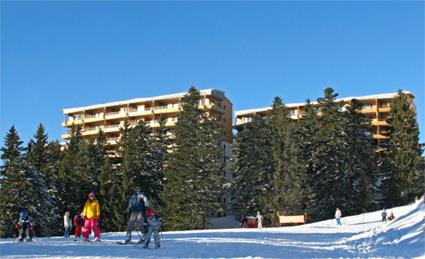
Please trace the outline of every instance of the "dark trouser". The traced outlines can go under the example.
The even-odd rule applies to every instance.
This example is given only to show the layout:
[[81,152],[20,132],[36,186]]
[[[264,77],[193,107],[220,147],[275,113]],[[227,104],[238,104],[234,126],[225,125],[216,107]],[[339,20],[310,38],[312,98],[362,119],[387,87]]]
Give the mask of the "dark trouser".
[[25,238],[29,240],[33,239],[32,238],[31,231],[29,224],[23,224],[19,230],[19,240],[21,240],[21,241]]
[[127,235],[128,239],[131,239],[131,234],[134,228],[134,226],[137,222],[137,225],[139,225],[142,236],[144,232],[143,217],[142,212],[131,212],[130,217],[128,222],[127,231]]

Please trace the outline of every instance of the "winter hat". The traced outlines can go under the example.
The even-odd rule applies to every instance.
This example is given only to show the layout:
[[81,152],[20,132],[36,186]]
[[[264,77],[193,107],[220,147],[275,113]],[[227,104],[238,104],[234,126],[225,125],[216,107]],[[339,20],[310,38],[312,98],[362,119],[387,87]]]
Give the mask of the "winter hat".
[[146,211],[146,216],[149,218],[151,218],[155,216],[154,211],[150,208],[149,207]]
[[25,219],[27,216],[27,212],[25,211],[21,211],[19,215],[20,215],[20,219]]

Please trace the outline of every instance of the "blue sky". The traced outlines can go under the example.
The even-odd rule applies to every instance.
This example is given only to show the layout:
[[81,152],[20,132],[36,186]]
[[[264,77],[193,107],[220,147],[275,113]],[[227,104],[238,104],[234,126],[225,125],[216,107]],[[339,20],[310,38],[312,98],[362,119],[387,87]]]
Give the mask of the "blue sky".
[[343,97],[392,92],[402,89],[415,93],[422,142],[425,142],[424,85],[424,2],[396,1],[391,2],[373,1],[347,2],[323,1],[243,2],[69,2],[9,2],[1,1],[1,101],[0,129],[1,145],[8,129],[14,123],[25,143],[33,135],[39,122],[44,124],[51,139],[58,139],[65,130],[61,127],[62,109],[139,97],[146,97],[184,91],[192,84],[202,89],[212,87],[224,90],[233,103],[236,110],[268,106],[277,94],[286,102],[302,102],[307,98],[317,99],[327,85],[334,88]]

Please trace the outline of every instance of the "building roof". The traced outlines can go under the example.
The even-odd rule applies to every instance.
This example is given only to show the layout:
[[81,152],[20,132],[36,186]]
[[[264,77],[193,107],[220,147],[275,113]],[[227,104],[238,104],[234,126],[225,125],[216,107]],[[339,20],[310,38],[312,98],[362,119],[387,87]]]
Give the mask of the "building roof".
[[[156,101],[182,98],[188,92],[182,92],[178,93],[151,97],[138,98],[120,101],[112,102],[101,104],[71,108],[67,108],[63,109],[63,114],[69,114],[83,111],[115,106],[124,105],[135,103],[139,103],[152,101]],[[219,89],[210,89],[199,90],[201,95],[212,95],[220,99],[226,99],[224,92]]]
[[[347,97],[336,99],[336,102],[344,102],[349,101],[355,99],[360,100],[381,99],[391,99],[398,95],[398,91],[393,93],[389,93],[372,95],[352,97]],[[267,111],[272,109],[271,105],[269,107],[250,109],[235,111],[235,116],[237,116],[255,113]],[[303,106],[306,104],[304,103],[290,103],[285,105],[290,108],[293,107]],[[403,93],[414,96],[411,92],[407,91],[403,91]],[[317,102],[310,102],[313,104],[317,104]]]

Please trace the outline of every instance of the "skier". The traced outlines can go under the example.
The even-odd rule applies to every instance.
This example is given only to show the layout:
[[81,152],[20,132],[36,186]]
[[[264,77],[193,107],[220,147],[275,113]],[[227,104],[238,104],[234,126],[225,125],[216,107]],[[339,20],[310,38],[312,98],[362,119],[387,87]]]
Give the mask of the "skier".
[[20,242],[24,241],[24,237],[25,239],[26,242],[31,242],[32,240],[32,235],[34,226],[34,222],[32,217],[28,215],[26,211],[21,211],[19,215],[19,219],[15,226],[19,231],[19,237],[18,241]]
[[130,213],[127,228],[127,239],[123,243],[127,243],[131,242],[131,237],[134,226],[136,223],[140,228],[142,234],[141,238],[139,242],[142,243],[143,241],[143,237],[145,232],[144,223],[144,213],[149,204],[148,200],[144,194],[140,192],[140,186],[133,186],[133,193],[129,199],[128,209]]
[[67,212],[66,210],[63,219],[64,217],[64,227],[65,229],[64,234],[65,238],[69,238],[70,236],[70,234],[72,226],[72,222],[70,217],[70,213],[67,209]]
[[74,231],[75,239],[80,238],[81,238],[82,228],[83,224],[84,226],[83,217],[83,213],[79,214],[76,214],[73,219],[74,229]]
[[98,201],[95,197],[95,196],[94,192],[90,192],[88,196],[88,200],[86,202],[84,206],[83,212],[84,222],[84,226],[83,233],[84,241],[89,241],[89,235],[91,231],[92,230],[93,230],[95,238],[94,242],[100,242],[100,231],[99,227],[98,222],[100,218],[100,207]]
[[382,222],[387,222],[387,213],[385,209],[384,208],[381,214],[382,220]]
[[263,217],[260,213],[260,211],[257,211],[256,222],[257,220],[257,226],[258,228],[262,228],[263,218]]
[[394,212],[390,212],[390,216],[389,214],[388,219],[390,221],[394,219],[395,219],[395,217],[393,213]]
[[159,236],[160,228],[162,223],[162,219],[158,216],[155,215],[154,211],[150,208],[149,207],[146,211],[146,215],[148,223],[148,230],[145,236],[144,246],[142,247],[147,248],[148,248],[152,234],[153,232],[154,236],[155,248],[160,248],[160,234]]
[[338,208],[337,207],[335,214],[336,221],[337,225],[342,225],[341,221],[340,221],[342,214],[340,209]]

